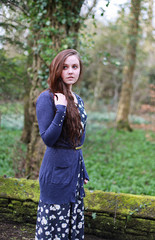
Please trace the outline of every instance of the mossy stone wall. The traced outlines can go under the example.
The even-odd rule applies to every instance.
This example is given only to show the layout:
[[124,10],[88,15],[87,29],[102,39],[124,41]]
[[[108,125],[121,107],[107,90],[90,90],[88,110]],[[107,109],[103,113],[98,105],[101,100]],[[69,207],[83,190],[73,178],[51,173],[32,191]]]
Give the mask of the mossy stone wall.
[[[141,196],[128,194],[124,194],[108,193],[101,191],[90,191],[86,189],[85,208],[85,232],[109,239],[115,240],[155,240],[155,197],[147,196]],[[38,181],[32,180],[10,178],[6,178],[0,177],[0,221],[11,221],[28,223],[35,224],[36,220],[37,207],[39,199],[39,185]]]

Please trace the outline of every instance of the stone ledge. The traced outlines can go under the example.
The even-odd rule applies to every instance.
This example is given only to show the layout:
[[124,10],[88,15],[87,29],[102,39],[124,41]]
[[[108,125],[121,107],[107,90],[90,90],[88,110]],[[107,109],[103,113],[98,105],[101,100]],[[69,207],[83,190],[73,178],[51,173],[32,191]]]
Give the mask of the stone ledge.
[[[94,234],[98,236],[114,240],[155,240],[155,197],[149,196],[125,194],[108,193],[101,191],[90,191],[86,189],[85,208],[85,230],[87,233]],[[37,206],[39,199],[39,185],[38,181],[32,180],[10,178],[6,178],[0,177],[0,221],[11,221],[32,223],[35,224],[36,220]]]

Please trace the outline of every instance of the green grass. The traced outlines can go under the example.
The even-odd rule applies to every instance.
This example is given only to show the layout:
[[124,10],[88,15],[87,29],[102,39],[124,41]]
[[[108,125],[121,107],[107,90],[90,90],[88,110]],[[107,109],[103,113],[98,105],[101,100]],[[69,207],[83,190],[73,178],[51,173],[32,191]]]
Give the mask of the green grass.
[[[115,192],[119,192],[150,195],[155,195],[155,145],[153,141],[155,138],[155,133],[151,132],[149,133],[150,137],[146,138],[146,132],[143,130],[135,130],[132,132],[117,131],[113,128],[107,127],[107,124],[111,124],[114,118],[114,114],[102,112],[99,113],[95,112],[88,114],[88,119],[86,139],[83,149],[83,153],[88,173],[89,173],[90,181],[87,186],[91,190],[100,189],[104,191]],[[19,117],[16,121],[13,121],[13,116],[9,120],[4,120],[4,125],[0,130],[0,175],[13,176],[20,171],[24,171],[21,161],[25,157],[26,145],[20,142],[20,137],[22,132],[21,128],[17,130],[17,125],[22,127],[22,121]],[[1,104],[0,109],[2,116],[11,116],[19,114],[21,117],[23,114],[23,107],[21,103],[6,104]],[[143,119],[137,117],[136,121],[143,122]],[[12,126],[8,125],[11,120]]]
[[[113,192],[151,195],[155,195],[155,143],[146,140],[145,133],[143,130],[135,130],[132,132],[117,131],[113,128],[107,128],[100,125],[93,125],[93,124],[87,127],[87,134],[85,143],[83,151],[85,162],[90,179],[90,181],[87,186],[90,190],[100,189],[104,191]],[[151,134],[155,137],[155,134]]]
[[22,143],[20,142],[21,130],[13,130],[3,129],[4,128],[0,129],[0,176],[5,175],[6,175],[10,177],[14,177],[16,172],[18,168],[18,164],[20,159],[19,158],[21,155],[21,151],[24,152],[26,151],[26,146]]

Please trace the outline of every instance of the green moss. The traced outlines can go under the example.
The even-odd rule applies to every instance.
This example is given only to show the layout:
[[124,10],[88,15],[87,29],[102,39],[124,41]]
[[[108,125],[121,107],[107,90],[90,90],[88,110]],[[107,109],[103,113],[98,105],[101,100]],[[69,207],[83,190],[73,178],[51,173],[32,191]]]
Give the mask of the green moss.
[[9,199],[6,199],[0,198],[0,206],[4,206],[3,207],[7,206],[9,201],[7,200]]
[[20,200],[25,200],[30,199],[35,202],[38,202],[39,200],[39,196],[40,192],[39,187],[39,182],[37,181],[29,180],[25,179],[7,178],[0,177],[0,198],[10,198]]
[[[119,194],[100,191],[90,191],[86,189],[86,198],[84,199],[85,207],[85,227],[86,232],[113,239],[122,240],[129,239],[133,240],[137,239],[144,240],[152,240],[155,233],[155,227],[154,223],[155,217],[155,197],[149,196],[142,196],[127,194]],[[36,222],[37,208],[39,197],[39,186],[38,181],[32,180],[9,178],[0,178],[0,203],[3,205],[0,205],[0,209],[2,213],[0,217],[0,221],[7,220],[19,222],[27,222],[35,224]]]
[[126,215],[145,218],[155,219],[155,197],[151,196],[136,195],[128,194],[121,194],[109,193],[101,191],[94,191],[92,192],[88,190],[86,190],[86,197],[84,201],[85,203],[85,209],[92,210],[90,211],[103,212],[112,213],[117,216],[117,215],[121,214],[126,216]]

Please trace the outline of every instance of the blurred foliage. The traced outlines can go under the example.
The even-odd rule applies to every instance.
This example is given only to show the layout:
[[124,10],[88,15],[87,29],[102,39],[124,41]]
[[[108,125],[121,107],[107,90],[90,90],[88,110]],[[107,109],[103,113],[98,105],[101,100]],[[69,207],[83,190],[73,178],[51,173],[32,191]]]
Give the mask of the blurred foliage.
[[13,167],[12,154],[15,142],[20,136],[21,133],[18,131],[17,130],[11,131],[3,129],[1,129],[0,140],[1,144],[0,145],[0,175],[6,175],[11,176],[13,177],[15,173],[14,172]]
[[23,103],[18,101],[14,102],[7,101],[9,102],[5,102],[0,104],[0,111],[2,115],[9,114],[17,114],[22,115],[24,114]]
[[[58,50],[55,46],[54,38],[60,40],[61,44],[59,50],[74,46],[77,39],[79,39],[77,47],[81,54],[85,67],[84,75],[79,87],[75,88],[78,93],[87,100],[93,101],[94,108],[98,106],[98,102],[104,98],[104,104],[113,106],[116,110],[122,83],[122,71],[124,63],[124,58],[126,50],[126,46],[128,39],[128,12],[129,3],[120,5],[120,9],[118,14],[118,18],[114,21],[97,21],[93,12],[87,21],[86,17],[79,14],[80,5],[83,1],[78,2],[75,12],[67,10],[73,7],[71,1],[63,1],[59,0],[53,2],[53,12],[50,17],[48,13],[49,9],[49,1],[46,0],[42,1],[38,0],[34,1],[15,1],[13,6],[10,1],[1,1],[8,9],[3,9],[4,15],[7,19],[2,19],[1,23],[6,32],[5,36],[1,36],[3,44],[7,46],[7,42],[11,39],[13,43],[21,42],[22,46],[20,52],[26,58],[24,54],[28,54],[27,57],[28,64],[27,73],[31,79],[33,78],[32,53],[39,54],[42,60],[42,67],[38,72],[38,76],[42,81],[42,87],[46,88],[49,71],[48,66]],[[137,110],[142,103],[148,103],[149,84],[154,82],[154,62],[153,38],[147,38],[148,24],[148,5],[143,2],[139,36],[140,39],[137,51],[137,62],[134,79],[134,85],[132,103],[131,109]],[[72,32],[72,26],[79,23],[80,27],[80,32]],[[13,93],[20,83],[18,79],[18,84],[14,85]],[[7,49],[7,53],[12,50],[10,44]],[[25,76],[25,69],[23,69],[23,75]],[[110,8],[109,1],[107,6]]]
[[[26,157],[26,149],[27,149],[26,145],[21,142],[20,139],[21,134],[21,130],[13,129],[12,130],[3,128],[1,129],[0,140],[1,144],[0,145],[0,175],[6,175],[12,177],[16,176],[19,172],[20,170],[20,176],[24,176],[23,175],[25,171],[24,167],[21,168],[23,162],[25,157]],[[18,155],[17,153],[18,151]]]
[[65,0],[58,0],[52,1],[52,3],[47,0],[40,1],[40,0],[31,1],[27,0],[23,2],[18,0],[14,2],[7,0],[2,1],[2,10],[0,26],[5,30],[5,35],[0,37],[3,44],[7,46],[8,43],[20,46],[24,54],[28,55],[28,62],[29,62],[27,70],[29,75],[32,80],[35,71],[34,67],[31,63],[34,56],[39,56],[42,62],[41,69],[37,69],[38,77],[42,82],[42,87],[45,88],[47,87],[47,80],[49,73],[49,65],[57,53],[63,49],[72,48],[76,47],[79,36],[78,32],[79,28],[83,24],[85,17],[80,15],[80,11],[84,0],[78,0],[71,1]]
[[22,55],[11,58],[7,57],[4,50],[2,49],[0,49],[0,60],[1,58],[0,65],[0,100],[9,100],[18,99],[18,100],[22,99],[25,91],[25,84],[27,80],[26,58],[26,57]]
[[11,129],[23,129],[24,121],[24,114],[23,103],[18,101],[14,102],[4,102],[0,104],[0,115],[1,113],[0,120],[0,128]]

